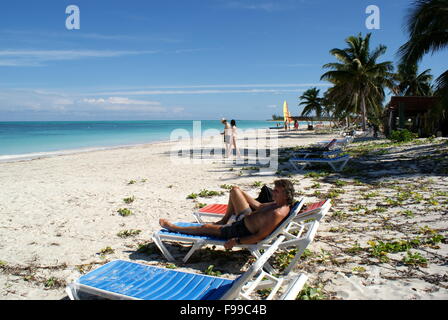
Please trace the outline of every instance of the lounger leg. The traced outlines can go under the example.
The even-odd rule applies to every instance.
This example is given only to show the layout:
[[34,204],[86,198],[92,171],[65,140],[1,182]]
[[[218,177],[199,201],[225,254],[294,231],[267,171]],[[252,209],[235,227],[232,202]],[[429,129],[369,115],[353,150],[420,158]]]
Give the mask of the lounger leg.
[[195,251],[199,249],[204,245],[204,241],[200,240],[196,242],[195,242],[189,251],[183,259],[183,262],[186,263],[191,256]]
[[298,163],[296,165],[295,161],[290,161],[290,162],[294,168],[296,172],[297,171],[303,171],[303,170],[308,164],[308,162],[304,162],[304,164],[299,166]]
[[348,159],[345,160],[340,162],[339,161],[339,165],[333,164],[335,163],[329,163],[329,164],[333,169],[333,170],[338,172],[342,171],[348,161]]
[[293,167],[295,171],[298,171],[298,168],[294,162],[295,161],[289,161],[289,162]]
[[72,283],[73,284],[69,284],[66,288],[66,290],[65,290],[70,300],[80,300],[79,297],[77,293],[76,285]]
[[308,279],[308,276],[304,274],[301,274],[295,278],[291,280],[280,300],[295,300],[302,289],[304,285]]
[[334,163],[330,162],[328,162],[328,163],[333,170],[334,171],[338,171],[335,166]]
[[175,260],[175,259],[171,254],[163,243],[159,236],[157,234],[152,237],[152,238],[154,242],[159,249],[162,253],[165,258],[169,261],[174,262]]
[[202,219],[202,218],[199,212],[194,212],[193,214],[195,217],[197,222],[201,224],[205,223],[204,222]]
[[350,159],[348,159],[344,161],[342,165],[340,170],[342,171],[345,166],[349,160]]
[[307,246],[306,244],[305,246],[301,247],[304,249],[299,249],[295,256],[293,260],[291,260],[291,261],[287,267],[283,272],[283,274],[288,275],[296,265],[298,261],[302,255],[304,251]]
[[[263,267],[268,273],[272,274],[276,272],[275,268],[273,268],[267,261]],[[262,254],[258,251],[260,250],[251,250],[251,254],[255,256],[258,259]]]

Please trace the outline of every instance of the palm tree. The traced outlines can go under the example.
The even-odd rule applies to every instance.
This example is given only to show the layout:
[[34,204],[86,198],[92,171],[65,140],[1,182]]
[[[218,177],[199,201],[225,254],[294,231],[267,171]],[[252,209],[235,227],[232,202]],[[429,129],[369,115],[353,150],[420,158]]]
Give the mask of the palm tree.
[[[448,0],[418,0],[414,2],[414,6],[410,11],[406,23],[406,27],[409,37],[409,41],[399,48],[398,54],[401,56],[401,63],[408,65],[414,64],[421,60],[426,53],[433,53],[447,47],[448,45]],[[446,107],[448,107],[448,69],[435,80],[436,88],[436,95],[439,95],[445,102]]]
[[[328,91],[326,91],[323,95],[323,99],[322,97],[321,102],[323,109],[323,111],[326,116],[330,118],[334,117],[336,114],[336,107],[337,107],[333,100],[328,97]],[[330,119],[330,127],[332,127],[332,122]]]
[[394,88],[394,93],[399,95],[408,96],[429,96],[433,93],[431,82],[433,77],[430,73],[432,69],[428,69],[419,74],[418,73],[418,68],[417,64],[407,65],[402,64],[398,66],[398,72],[395,76],[395,80],[399,82]]
[[386,47],[382,45],[378,46],[372,53],[370,50],[370,39],[371,35],[369,32],[364,39],[360,33],[357,37],[351,36],[345,40],[349,48],[341,49],[334,48],[329,52],[335,56],[341,63],[330,63],[323,66],[323,68],[332,69],[321,76],[321,80],[326,80],[330,82],[334,85],[329,92],[329,97],[335,101],[336,105],[343,106],[352,112],[357,114],[361,114],[363,130],[366,130],[366,124],[368,115],[375,115],[381,112],[382,106],[382,102],[385,96],[384,87],[393,88],[392,77],[393,64],[389,61],[377,63],[377,59],[386,52]]
[[304,105],[304,107],[301,114],[303,116],[308,116],[314,111],[317,117],[321,117],[323,110],[322,102],[322,98],[319,98],[319,94],[320,90],[315,87],[305,91],[299,98],[299,99],[303,101],[299,103],[299,106]]

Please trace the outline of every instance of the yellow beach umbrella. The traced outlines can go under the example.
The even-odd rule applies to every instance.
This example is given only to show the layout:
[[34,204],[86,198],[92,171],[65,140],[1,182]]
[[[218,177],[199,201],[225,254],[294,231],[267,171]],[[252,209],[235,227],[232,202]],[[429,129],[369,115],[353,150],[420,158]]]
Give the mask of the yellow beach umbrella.
[[285,122],[287,119],[289,122],[289,119],[291,116],[288,109],[288,105],[286,101],[284,101],[283,108],[283,113]]

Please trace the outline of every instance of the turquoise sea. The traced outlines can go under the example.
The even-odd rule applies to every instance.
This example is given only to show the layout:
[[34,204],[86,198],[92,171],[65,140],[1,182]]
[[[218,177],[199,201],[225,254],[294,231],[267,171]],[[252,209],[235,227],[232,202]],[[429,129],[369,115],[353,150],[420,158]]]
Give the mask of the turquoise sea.
[[[168,141],[174,129],[184,129],[193,135],[193,120],[149,120],[147,121],[63,121],[39,122],[0,122],[0,161],[5,161],[78,151],[83,150],[91,150],[148,143],[162,141]],[[243,130],[275,127],[277,123],[269,121],[263,121],[237,120],[237,127]],[[200,124],[202,135],[206,130],[213,129],[223,132],[223,126],[219,120],[202,120]]]

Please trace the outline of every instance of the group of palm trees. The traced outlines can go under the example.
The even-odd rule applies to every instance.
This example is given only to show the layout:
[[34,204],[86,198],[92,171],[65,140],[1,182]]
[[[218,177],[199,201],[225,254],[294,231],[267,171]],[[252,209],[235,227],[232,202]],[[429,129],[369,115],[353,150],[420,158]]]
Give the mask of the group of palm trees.
[[321,76],[321,80],[329,81],[332,85],[320,98],[320,89],[312,88],[306,91],[299,97],[300,101],[299,106],[303,106],[302,116],[308,116],[314,113],[318,117],[324,115],[339,119],[360,119],[363,130],[366,130],[368,120],[372,125],[380,125],[386,88],[395,95],[412,96],[438,96],[440,100],[439,112],[441,117],[447,116],[448,106],[448,69],[434,81],[429,69],[418,73],[418,64],[425,54],[435,52],[448,46],[448,0],[416,0],[413,5],[407,18],[406,27],[410,39],[398,50],[399,61],[396,74],[394,71],[394,64],[390,61],[378,62],[379,58],[385,53],[387,48],[382,44],[371,51],[370,44],[371,34],[352,36],[346,39],[347,48],[329,50],[338,62],[325,64],[323,68],[329,70]]

